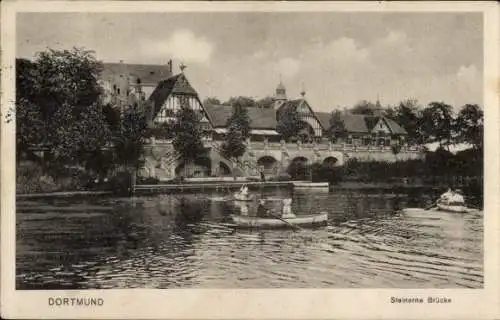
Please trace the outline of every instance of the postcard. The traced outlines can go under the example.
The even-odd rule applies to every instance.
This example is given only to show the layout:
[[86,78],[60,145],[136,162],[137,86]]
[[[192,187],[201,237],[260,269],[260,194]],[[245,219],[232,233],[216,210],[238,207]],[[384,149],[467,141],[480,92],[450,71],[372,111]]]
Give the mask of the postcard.
[[499,158],[498,5],[494,2],[276,2],[8,1],[2,3],[1,156],[1,317],[12,319],[158,319],[493,319],[499,317]]

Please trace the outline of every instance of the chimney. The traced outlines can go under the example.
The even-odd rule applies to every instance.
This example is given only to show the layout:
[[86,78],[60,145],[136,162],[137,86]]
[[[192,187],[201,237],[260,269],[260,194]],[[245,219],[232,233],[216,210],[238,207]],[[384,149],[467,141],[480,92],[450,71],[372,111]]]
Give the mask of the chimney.
[[172,59],[170,59],[167,64],[168,66],[169,73],[172,74]]

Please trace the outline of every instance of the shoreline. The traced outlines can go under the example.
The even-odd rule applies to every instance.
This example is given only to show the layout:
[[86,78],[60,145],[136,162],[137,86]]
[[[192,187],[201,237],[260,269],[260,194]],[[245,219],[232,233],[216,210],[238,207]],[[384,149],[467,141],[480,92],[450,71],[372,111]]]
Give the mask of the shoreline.
[[[219,182],[206,182],[194,183],[172,184],[153,184],[149,185],[143,184],[135,186],[132,196],[142,196],[147,195],[192,192],[236,190],[245,184],[251,189],[276,188],[284,188],[295,189],[293,184],[297,182],[305,182],[303,181],[268,181],[264,182],[248,181],[221,181]],[[432,184],[412,184],[379,182],[361,182],[347,181],[337,184],[330,184],[329,190],[334,192],[339,191],[353,190],[362,191],[370,191],[374,190],[389,191],[396,189],[429,189],[440,190],[447,187],[446,185]],[[95,191],[90,190],[86,191],[65,191],[38,193],[16,194],[16,199],[53,198],[80,197],[91,196],[111,196],[117,194],[113,191]],[[300,188],[300,190],[316,190],[315,186],[310,188]]]
[[47,198],[51,197],[56,198],[60,197],[61,198],[71,197],[86,196],[105,196],[115,194],[111,191],[63,191],[65,192],[57,191],[59,192],[36,193],[20,194],[16,194],[16,199],[26,199],[43,198]]

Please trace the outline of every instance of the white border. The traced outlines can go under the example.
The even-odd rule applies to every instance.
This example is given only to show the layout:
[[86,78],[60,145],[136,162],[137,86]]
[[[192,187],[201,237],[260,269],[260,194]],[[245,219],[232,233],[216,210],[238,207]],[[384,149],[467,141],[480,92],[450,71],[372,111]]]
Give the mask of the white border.
[[[15,124],[1,121],[1,166],[0,170],[1,212],[1,317],[6,318],[56,318],[60,319],[75,318],[171,318],[176,319],[197,318],[230,319],[280,318],[285,319],[350,318],[363,318],[419,319],[428,318],[451,319],[489,319],[500,317],[499,306],[499,216],[498,203],[499,161],[498,138],[499,110],[498,17],[499,11],[495,2],[351,2],[347,3],[313,2],[168,2],[59,2],[25,1],[2,3],[2,98],[2,115],[6,113],[14,100],[15,12],[76,12],[80,11],[95,12],[228,11],[315,11],[378,12],[382,11],[401,12],[483,12],[485,29],[484,47],[485,171],[485,240],[484,289],[466,290],[334,289],[321,289],[209,290],[201,289],[147,290],[125,289],[121,290],[15,291]],[[54,296],[63,297],[102,297],[105,302],[103,307],[84,308],[48,306],[47,299]],[[454,301],[450,304],[398,305],[389,303],[390,297],[399,295],[441,296],[445,295]]]

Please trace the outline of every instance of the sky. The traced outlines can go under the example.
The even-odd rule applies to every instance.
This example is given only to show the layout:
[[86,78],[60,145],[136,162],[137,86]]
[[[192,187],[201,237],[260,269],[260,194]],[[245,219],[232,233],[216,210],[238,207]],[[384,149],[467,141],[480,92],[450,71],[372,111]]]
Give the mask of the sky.
[[315,111],[326,111],[351,106],[362,100],[376,101],[378,96],[382,105],[393,105],[404,99],[417,99],[422,106],[434,101],[442,101],[458,108],[467,103],[483,104],[483,21],[481,13],[422,13],[284,12],[172,13],[21,13],[17,15],[17,57],[33,58],[37,52],[48,49],[64,49],[76,46],[95,51],[96,57],[104,62],[124,62],[150,64],[166,64],[170,58],[174,60],[174,72],[178,72],[181,61],[187,66],[185,74],[202,99],[208,96],[217,97],[223,101],[232,96],[247,96],[258,98],[273,95],[281,77],[290,99],[299,98],[301,90],[305,89],[307,101]]

